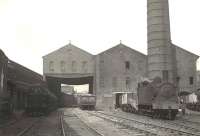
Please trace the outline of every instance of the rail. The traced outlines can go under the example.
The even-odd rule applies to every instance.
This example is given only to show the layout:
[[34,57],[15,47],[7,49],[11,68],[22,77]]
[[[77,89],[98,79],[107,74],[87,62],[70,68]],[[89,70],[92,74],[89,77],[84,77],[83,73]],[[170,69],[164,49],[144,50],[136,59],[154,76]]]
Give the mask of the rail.
[[38,123],[39,120],[34,121],[31,125],[30,125],[18,133],[16,136],[22,136],[26,134],[36,123]]
[[63,121],[63,114],[65,113],[61,112],[60,117],[61,130],[61,134],[62,136],[66,136],[65,133],[65,131]]
[[3,124],[0,125],[0,129],[6,127],[10,126],[18,122],[18,120],[16,120]]
[[147,135],[157,135],[157,133],[152,132],[145,129],[140,128],[131,126],[128,126],[122,122],[115,120],[114,120],[110,118],[103,117],[94,113],[89,113],[88,111],[88,114],[101,118],[110,122],[112,122],[116,124],[118,124],[122,126],[124,126],[132,130],[138,130],[136,131],[140,130],[139,131],[146,134]]
[[85,120],[84,122],[80,117],[75,114],[76,117],[89,129],[94,133],[99,136],[105,136],[99,132],[95,129],[91,127],[86,123],[85,124]]
[[[103,115],[117,118],[133,122],[136,122],[142,124],[151,126],[156,127],[162,129],[173,131],[175,132],[189,135],[200,136],[200,134],[195,133],[191,132],[183,131],[185,130],[180,130],[173,128],[165,126],[161,126],[145,122],[133,119],[123,117],[114,115],[108,114],[101,112],[95,112],[98,113],[103,114]],[[100,115],[95,115],[95,113],[88,113],[90,114],[101,117],[102,118]],[[105,119],[109,120],[109,118],[107,118]]]

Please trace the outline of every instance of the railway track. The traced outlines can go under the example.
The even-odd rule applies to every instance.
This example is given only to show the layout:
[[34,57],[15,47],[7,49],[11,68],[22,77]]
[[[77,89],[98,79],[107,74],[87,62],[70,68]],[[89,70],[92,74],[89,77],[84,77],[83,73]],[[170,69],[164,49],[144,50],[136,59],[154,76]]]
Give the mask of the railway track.
[[60,112],[54,112],[49,115],[36,118],[29,117],[25,118],[22,119],[9,124],[10,125],[2,126],[4,127],[0,129],[0,136],[42,136],[46,135],[61,136],[65,136],[64,132],[64,126],[62,120],[62,116],[60,116]]
[[32,125],[34,126],[29,126],[31,127],[24,130],[25,132],[21,135],[24,136],[64,136],[66,135],[64,130],[64,126],[62,120],[62,115],[60,111],[56,111],[54,112],[53,112],[47,116],[43,116],[39,118],[38,117],[38,122],[35,122],[37,123]]
[[[88,135],[95,136],[104,136],[104,135],[94,128],[89,125],[84,121],[77,115],[73,113],[67,115],[63,114],[63,116],[62,121],[65,117],[67,119],[71,118],[72,119],[76,122],[80,122],[79,125],[75,125],[78,126],[80,128],[81,126],[82,130],[83,131],[89,131],[87,132],[86,133],[90,132],[88,133],[91,133]],[[73,136],[73,134],[71,135],[70,133],[70,136]],[[80,134],[75,134],[76,136]],[[73,131],[78,131],[76,130],[75,130]],[[85,133],[85,132],[83,132],[81,133]],[[62,136],[64,136],[63,134]]]
[[[175,127],[170,127],[165,125],[161,125],[151,124],[150,122],[146,122],[134,119],[127,118],[115,115],[108,114],[101,112],[92,112],[94,113],[88,112],[90,114],[107,120],[110,121],[118,123],[121,123],[128,126],[129,127],[139,127],[139,129],[144,128],[145,128],[145,131],[149,131],[147,132],[152,133],[158,135],[179,135],[196,136],[200,136],[199,129],[197,133],[195,128],[195,130],[190,128],[191,129],[185,129],[187,128],[181,129],[180,128],[176,129]],[[158,133],[159,132],[161,133]]]
[[88,130],[89,129],[98,136],[105,136],[102,134],[97,130],[90,126],[86,123],[79,117],[76,115],[77,118],[86,126],[87,126]]
[[97,116],[95,117],[101,118],[105,120],[119,125],[125,127],[125,128],[130,130],[133,131],[138,132],[142,135],[146,135],[157,136],[157,132],[154,132],[149,129],[149,130],[146,128],[138,128],[138,127],[125,124],[124,121],[120,120],[120,121],[116,118],[112,118],[115,116],[111,116],[107,117],[103,116],[88,112],[88,114],[92,115],[93,116]]
[[59,120],[60,118],[61,130],[61,136],[66,136],[65,131],[63,120],[63,117],[64,113],[62,111],[60,116]]
[[[191,123],[196,125],[200,126],[200,122],[196,121],[194,121],[187,119],[183,119],[179,120],[179,121]],[[199,116],[199,118],[200,118],[200,117]]]
[[38,123],[39,119],[35,121],[30,125],[25,128],[16,135],[17,136],[24,136],[30,129],[34,127],[34,125]]
[[18,122],[20,120],[13,120],[13,121],[0,125],[0,129],[11,126],[12,125]]
[[37,121],[36,119],[32,118],[24,118],[19,120],[15,120],[13,121],[8,123],[1,126],[0,127],[0,135],[9,136],[23,136],[23,134],[27,132]]
[[195,122],[195,123],[191,121],[186,121],[178,120],[174,122],[167,122],[165,123],[171,125],[175,126],[179,129],[183,129],[191,131],[191,132],[200,134],[200,123]]

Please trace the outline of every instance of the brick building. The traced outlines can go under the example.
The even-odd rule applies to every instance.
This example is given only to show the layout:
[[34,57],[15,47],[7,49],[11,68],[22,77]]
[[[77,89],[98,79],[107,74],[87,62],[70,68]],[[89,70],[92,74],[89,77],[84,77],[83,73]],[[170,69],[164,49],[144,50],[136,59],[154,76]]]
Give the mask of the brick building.
[[87,83],[90,85],[89,93],[96,94],[97,100],[97,107],[106,108],[113,108],[116,103],[116,95],[121,92],[131,92],[136,93],[137,85],[141,80],[142,78],[147,77],[151,80],[157,76],[161,77],[163,80],[168,81],[176,85],[180,94],[183,92],[190,93],[195,92],[197,88],[196,79],[196,61],[200,57],[171,43],[171,38],[169,14],[169,5],[168,0],[147,0],[147,39],[148,55],[145,55],[120,43],[120,44],[114,47],[96,55],[91,54],[70,44],[48,55],[43,57],[44,75],[52,90],[60,90],[60,83],[63,82],[76,84]]
[[[114,108],[116,101],[116,94],[122,92],[132,92],[136,93],[137,85],[142,79],[147,77],[148,73],[147,68],[147,62],[148,58],[147,55],[141,53],[121,43],[109,49],[96,55],[93,55],[71,44],[69,44],[43,57],[43,70],[44,76],[52,89],[52,91],[55,91],[59,94],[61,84],[63,83],[75,85],[85,84],[89,84],[89,93],[96,94],[97,100],[97,107],[106,109],[107,108]],[[178,87],[180,92],[193,92],[197,89],[196,86],[196,61],[198,58],[198,56],[190,52],[175,45],[173,45],[176,59],[176,70],[177,76],[176,78]]]

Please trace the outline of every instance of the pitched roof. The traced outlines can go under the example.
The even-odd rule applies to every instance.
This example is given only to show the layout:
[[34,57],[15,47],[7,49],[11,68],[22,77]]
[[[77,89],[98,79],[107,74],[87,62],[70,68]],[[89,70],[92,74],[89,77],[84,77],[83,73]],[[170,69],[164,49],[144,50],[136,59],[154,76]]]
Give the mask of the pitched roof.
[[180,49],[184,51],[197,57],[197,60],[200,56],[189,51],[183,48],[176,45],[172,43],[172,45],[176,46],[175,47]]
[[132,48],[127,46],[127,45],[120,43],[116,45],[115,46],[108,49],[102,52],[101,52],[98,54],[96,55],[99,55],[106,52],[114,50],[114,49],[123,47],[124,48],[128,48],[130,50],[142,55],[147,56],[147,55],[136,50]]
[[87,53],[85,54],[94,55],[90,53],[74,45],[70,43],[52,52],[48,53],[48,54],[43,56],[43,58],[55,53],[61,50],[64,50],[70,47],[75,48],[81,51]]
[[[122,47],[127,48],[137,53],[142,55],[147,56],[147,55],[136,50],[130,47],[129,47],[126,45],[120,42],[119,44],[115,45],[115,46],[108,49],[104,51],[97,54],[98,55],[99,55],[106,52],[111,51],[117,48],[121,48]],[[74,45],[70,43],[66,45],[48,54],[44,56],[43,57],[43,58],[52,54],[60,50],[66,49],[67,48],[71,46],[72,47],[82,51],[83,52],[88,53],[86,54],[94,55]],[[193,53],[174,44],[172,42],[172,45],[176,46],[175,47],[185,51],[186,52],[187,52],[197,57],[198,59],[200,56]]]

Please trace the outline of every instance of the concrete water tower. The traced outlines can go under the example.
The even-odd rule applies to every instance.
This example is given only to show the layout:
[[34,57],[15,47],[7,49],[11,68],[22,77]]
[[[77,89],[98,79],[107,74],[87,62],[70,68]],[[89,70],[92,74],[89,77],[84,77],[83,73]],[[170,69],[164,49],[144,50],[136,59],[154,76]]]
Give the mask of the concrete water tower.
[[162,79],[166,81],[173,82],[174,76],[174,67],[173,56],[176,54],[173,54],[173,48],[171,43],[170,26],[169,11],[169,7],[168,0],[147,0],[147,29],[148,53],[148,75],[150,79],[152,79],[157,76],[162,78]]

